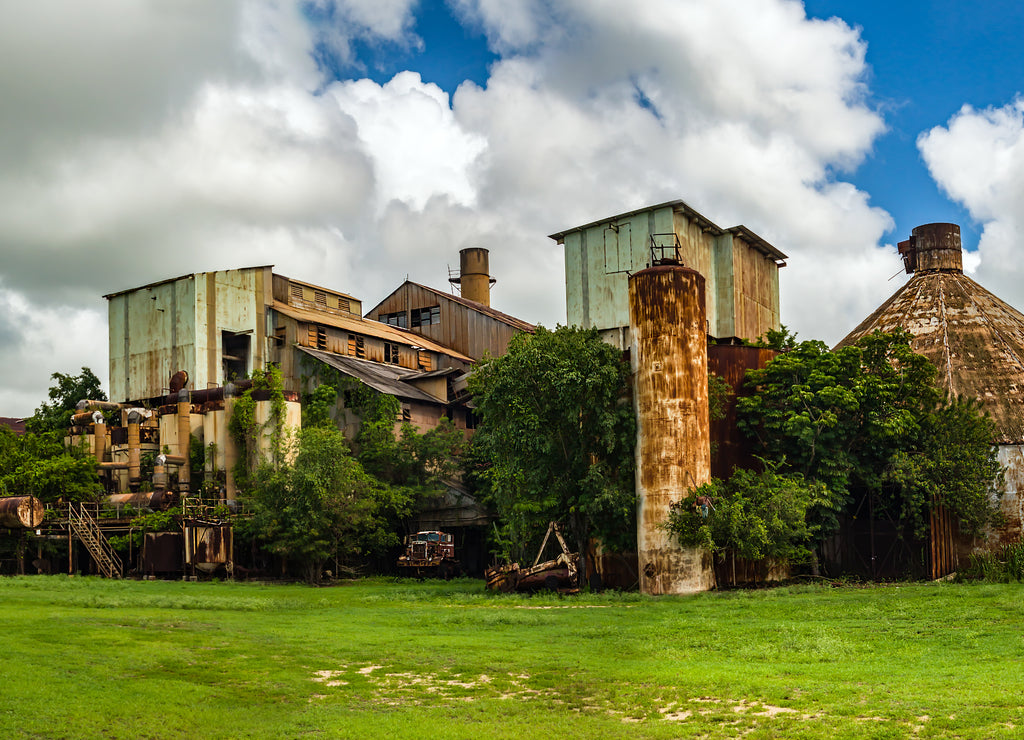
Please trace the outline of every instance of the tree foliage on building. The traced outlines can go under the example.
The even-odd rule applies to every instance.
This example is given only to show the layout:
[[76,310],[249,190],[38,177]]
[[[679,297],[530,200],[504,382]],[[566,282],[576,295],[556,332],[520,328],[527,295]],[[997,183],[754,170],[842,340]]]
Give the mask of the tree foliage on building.
[[[458,454],[465,437],[446,420],[424,434],[405,423],[398,438],[394,431],[401,406],[396,398],[380,393],[351,378],[332,377],[361,421],[354,453],[336,423],[339,393],[333,385],[321,384],[304,397],[303,427],[293,438],[274,428],[284,416],[280,374],[273,369],[254,375],[253,390],[282,405],[262,424],[258,423],[253,391],[247,391],[236,402],[229,426],[240,449],[240,464],[235,473],[254,516],[242,525],[244,533],[256,538],[266,550],[300,566],[307,580],[317,581],[326,560],[336,557],[341,560],[380,552],[400,542],[398,531],[417,505],[444,490],[442,481],[455,475]],[[261,452],[260,438],[270,441]]]
[[597,331],[558,326],[554,331],[538,326],[535,334],[522,333],[513,338],[505,355],[483,359],[470,379],[470,387],[481,422],[474,439],[473,459],[485,459],[488,465],[476,472],[486,478],[488,503],[500,514],[503,554],[514,559],[526,556],[522,548],[553,519],[567,524],[580,549],[594,535],[614,550],[635,545],[635,505],[634,468],[635,419],[629,396],[629,368],[620,350],[602,341]]
[[837,530],[839,514],[859,497],[871,496],[876,514],[887,515],[919,537],[927,530],[930,509],[941,504],[959,520],[962,530],[976,535],[997,513],[991,494],[1001,486],[1000,469],[996,458],[994,422],[974,402],[948,397],[935,385],[936,369],[926,358],[911,351],[909,333],[899,330],[889,333],[874,332],[853,344],[831,352],[821,341],[798,341],[783,331],[767,337],[782,352],[763,369],[749,372],[748,383],[755,392],[738,399],[739,425],[756,445],[759,456],[778,463],[780,472],[799,473],[807,480],[825,485],[835,505],[811,508],[812,522],[825,535]]
[[78,376],[54,373],[50,376],[54,383],[48,390],[49,402],[43,402],[25,422],[27,433],[19,437],[6,427],[0,427],[0,496],[31,495],[46,503],[88,501],[95,500],[102,492],[96,471],[96,461],[82,449],[66,446],[64,442],[76,404],[83,399],[106,400],[98,379],[89,368],[84,367]]
[[258,466],[251,478],[250,503],[254,514],[248,528],[269,551],[299,564],[307,581],[318,582],[327,558],[342,558],[376,551],[398,543],[398,538],[390,524],[394,517],[408,515],[410,499],[366,473],[359,462],[352,456],[342,433],[335,428],[316,426],[303,429],[295,441],[294,460],[276,465],[266,461]]
[[808,481],[799,473],[778,473],[776,464],[764,463],[765,469],[761,472],[739,469],[726,481],[715,479],[693,490],[692,494],[671,506],[667,527],[682,545],[705,548],[715,553],[729,552],[752,561],[768,559],[778,562],[803,562],[811,560],[813,544],[818,535],[823,517],[813,510],[835,506],[835,501],[823,483]]

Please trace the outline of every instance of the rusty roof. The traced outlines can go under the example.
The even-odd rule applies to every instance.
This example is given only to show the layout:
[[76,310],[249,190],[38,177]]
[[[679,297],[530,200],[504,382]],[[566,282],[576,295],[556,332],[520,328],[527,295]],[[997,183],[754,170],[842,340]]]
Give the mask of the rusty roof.
[[370,319],[363,318],[357,315],[345,316],[300,308],[275,300],[271,308],[296,320],[329,326],[415,347],[421,348],[440,353],[471,364],[473,359],[419,334]]
[[20,436],[26,433],[25,420],[26,419],[10,417],[0,417],[0,425],[7,427],[16,435]]
[[912,348],[929,359],[939,370],[937,382],[951,394],[977,399],[992,416],[998,428],[997,444],[1024,444],[1024,315],[957,270],[915,273],[908,282],[835,346],[843,347],[876,330],[887,331],[902,327],[913,335]]
[[532,324],[478,302],[450,293],[445,292],[407,279],[402,285],[383,299],[365,315],[368,317],[378,310],[381,305],[406,285],[412,285],[446,299],[450,300],[510,326],[518,330],[531,333],[535,332],[536,327]]
[[343,373],[359,380],[368,386],[380,392],[401,398],[430,403],[436,405],[445,405],[445,401],[437,399],[406,381],[416,376],[404,368],[355,358],[302,346],[297,346],[299,350]]

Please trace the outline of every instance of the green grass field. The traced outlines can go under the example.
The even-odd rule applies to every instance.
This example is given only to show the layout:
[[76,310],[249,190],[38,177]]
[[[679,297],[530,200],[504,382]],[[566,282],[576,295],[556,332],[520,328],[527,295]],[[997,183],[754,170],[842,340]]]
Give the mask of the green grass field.
[[647,738],[722,737],[777,738],[1021,737],[1024,733],[1024,590],[1018,585],[915,585],[833,589],[809,586],[655,599],[632,594],[512,596],[486,594],[480,581],[427,582],[372,580],[319,589],[297,585],[108,581],[90,578],[29,577],[0,579],[0,622],[3,626],[0,738]]

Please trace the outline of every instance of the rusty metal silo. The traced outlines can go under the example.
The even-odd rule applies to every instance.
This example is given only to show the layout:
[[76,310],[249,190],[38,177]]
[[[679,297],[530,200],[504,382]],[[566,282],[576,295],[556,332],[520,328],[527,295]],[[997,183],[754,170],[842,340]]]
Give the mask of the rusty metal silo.
[[705,280],[697,271],[677,265],[661,265],[642,270],[629,278],[631,354],[638,425],[636,455],[636,483],[638,502],[638,550],[641,592],[653,595],[696,592],[713,587],[711,555],[697,548],[680,548],[664,529],[671,504],[687,496],[692,488],[710,480],[710,460],[705,293]]
[[460,266],[459,277],[450,277],[450,282],[460,286],[460,292],[463,298],[475,301],[486,306],[490,306],[489,294],[491,285],[496,281],[489,274],[489,253],[487,249],[480,247],[473,247],[460,250]]

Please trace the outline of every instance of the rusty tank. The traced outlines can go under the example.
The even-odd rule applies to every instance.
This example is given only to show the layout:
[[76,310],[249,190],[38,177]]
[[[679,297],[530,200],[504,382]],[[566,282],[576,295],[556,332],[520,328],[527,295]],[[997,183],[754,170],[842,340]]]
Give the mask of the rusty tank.
[[32,529],[42,525],[45,513],[42,502],[33,496],[20,496],[0,498],[0,527]]
[[671,504],[691,495],[692,489],[710,480],[710,439],[707,371],[708,367],[704,278],[696,271],[677,264],[661,264],[636,273],[629,278],[631,353],[637,421],[636,469],[638,548],[641,592],[653,595],[688,593],[709,589],[714,586],[711,555],[698,548],[681,548],[664,529]]

